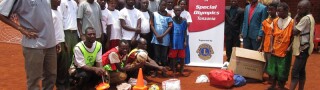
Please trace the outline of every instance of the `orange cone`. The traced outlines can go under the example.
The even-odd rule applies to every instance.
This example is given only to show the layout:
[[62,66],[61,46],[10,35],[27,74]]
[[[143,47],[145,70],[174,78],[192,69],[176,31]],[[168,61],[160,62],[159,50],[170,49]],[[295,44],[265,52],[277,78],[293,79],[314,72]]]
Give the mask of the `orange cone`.
[[147,86],[144,85],[143,75],[142,70],[142,68],[139,68],[138,79],[137,77],[137,82],[136,86],[133,87],[133,90],[147,90]]

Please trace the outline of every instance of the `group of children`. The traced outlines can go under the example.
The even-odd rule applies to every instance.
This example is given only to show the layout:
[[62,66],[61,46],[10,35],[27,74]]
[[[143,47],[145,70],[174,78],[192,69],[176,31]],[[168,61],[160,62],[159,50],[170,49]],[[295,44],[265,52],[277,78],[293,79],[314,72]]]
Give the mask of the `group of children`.
[[264,35],[260,49],[260,50],[264,52],[265,57],[267,61],[266,67],[266,71],[269,76],[271,80],[272,85],[267,90],[274,90],[278,82],[278,86],[281,90],[285,89],[285,86],[290,70],[292,55],[296,58],[292,69],[291,76],[291,81],[290,90],[294,90],[299,82],[299,90],[303,90],[306,77],[306,73],[305,69],[307,60],[313,49],[313,42],[314,28],[315,22],[314,24],[314,19],[310,13],[310,2],[307,0],[301,0],[298,5],[297,15],[293,19],[289,15],[289,6],[285,2],[281,2],[273,1],[268,7],[269,18],[263,21],[263,25],[262,29],[264,33]]
[[[126,5],[120,11],[116,9],[118,5],[119,0],[99,0],[93,4],[99,4],[101,11],[101,19],[98,23],[102,24],[102,33],[101,37],[102,47],[102,54],[118,46],[122,39],[128,42],[131,50],[137,46],[131,43],[140,37],[146,39],[148,48],[146,50],[151,58],[154,58],[155,62],[160,65],[164,67],[170,67],[173,72],[173,76],[175,77],[176,70],[178,59],[180,63],[179,73],[183,75],[185,53],[185,49],[187,45],[187,28],[192,21],[189,12],[185,10],[186,5],[188,1],[182,0],[178,1],[179,5],[174,6],[174,0],[160,0],[158,9],[155,13],[148,10],[150,0],[142,0],[137,3],[141,3],[136,5],[136,0],[126,0],[125,3]],[[57,48],[58,54],[62,55],[60,50],[72,50],[73,52],[73,47],[68,47],[64,42],[65,35],[63,29],[63,22],[64,24],[63,17],[58,7],[62,1],[58,0],[51,0],[52,7],[52,11],[54,23],[56,32],[57,44]],[[85,34],[80,35],[81,39],[86,39],[81,37]],[[82,12],[87,14],[87,11]],[[90,14],[96,14],[95,12]],[[83,30],[87,30],[85,27]]]

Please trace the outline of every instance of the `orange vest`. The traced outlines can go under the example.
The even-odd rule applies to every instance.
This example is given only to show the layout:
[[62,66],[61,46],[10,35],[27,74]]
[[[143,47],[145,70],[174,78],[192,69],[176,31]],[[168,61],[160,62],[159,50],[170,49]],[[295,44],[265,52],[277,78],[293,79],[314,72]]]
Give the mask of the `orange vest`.
[[285,57],[286,55],[286,51],[289,46],[292,33],[294,25],[294,23],[293,18],[290,22],[287,27],[283,30],[282,30],[279,28],[277,23],[278,23],[279,18],[273,21],[274,33],[273,32],[274,37],[273,46],[274,51],[273,55],[280,57]]
[[[268,18],[262,22],[262,26],[263,24],[262,29],[263,30],[265,35],[264,34],[263,49],[262,48],[263,52],[272,52],[270,51],[271,47],[271,44],[270,46],[271,42],[272,32],[271,24],[273,21],[272,20],[274,19]],[[277,19],[276,17],[275,19]]]

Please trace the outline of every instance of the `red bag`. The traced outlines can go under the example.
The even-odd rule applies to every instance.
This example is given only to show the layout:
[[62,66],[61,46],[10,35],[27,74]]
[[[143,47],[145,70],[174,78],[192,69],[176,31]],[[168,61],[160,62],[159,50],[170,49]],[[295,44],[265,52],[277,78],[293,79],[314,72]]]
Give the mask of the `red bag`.
[[233,72],[230,70],[214,69],[215,70],[211,70],[209,74],[210,84],[210,85],[222,87],[229,88],[232,86],[233,86],[234,82],[233,76],[234,76]]

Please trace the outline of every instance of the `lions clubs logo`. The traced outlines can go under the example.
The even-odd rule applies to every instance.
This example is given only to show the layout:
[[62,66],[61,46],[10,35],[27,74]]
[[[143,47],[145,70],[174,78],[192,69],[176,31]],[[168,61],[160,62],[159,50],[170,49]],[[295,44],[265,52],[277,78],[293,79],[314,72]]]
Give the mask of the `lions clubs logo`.
[[206,43],[202,44],[201,44],[197,50],[198,51],[196,51],[200,59],[201,58],[203,60],[209,60],[212,56],[213,53],[214,55],[214,52],[211,46],[212,45],[210,45]]

